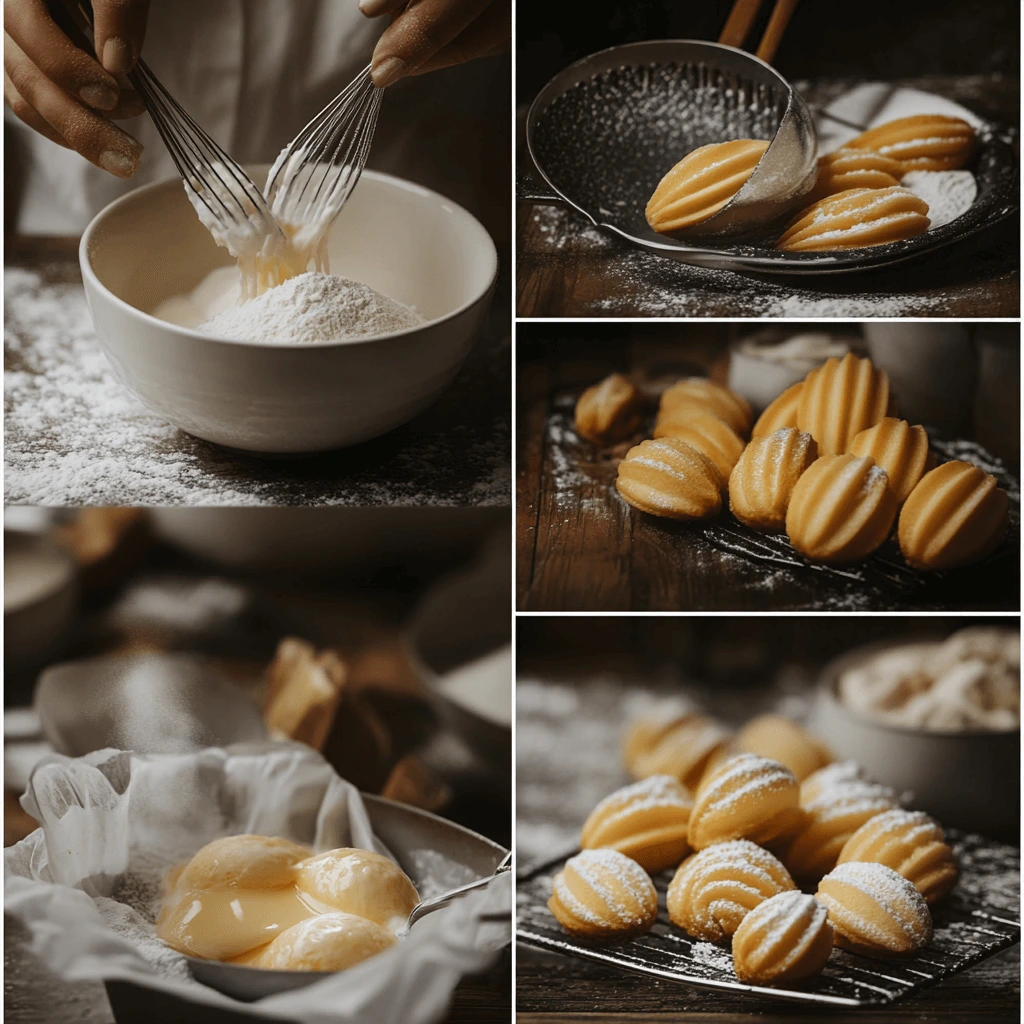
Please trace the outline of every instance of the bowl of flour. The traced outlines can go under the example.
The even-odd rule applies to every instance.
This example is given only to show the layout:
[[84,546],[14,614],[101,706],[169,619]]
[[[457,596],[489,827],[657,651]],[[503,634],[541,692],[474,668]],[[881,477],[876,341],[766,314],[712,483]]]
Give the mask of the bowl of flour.
[[[489,234],[471,214],[441,195],[389,175],[366,170],[327,237],[323,263],[255,295],[234,259],[200,223],[178,179],[142,188],[112,203],[94,219],[81,239],[80,256],[85,289],[97,336],[120,381],[152,410],[190,434],[218,444],[255,453],[282,454],[317,453],[355,444],[392,430],[430,405],[453,379],[484,324],[497,274],[497,252]],[[260,184],[268,169],[249,169]]]

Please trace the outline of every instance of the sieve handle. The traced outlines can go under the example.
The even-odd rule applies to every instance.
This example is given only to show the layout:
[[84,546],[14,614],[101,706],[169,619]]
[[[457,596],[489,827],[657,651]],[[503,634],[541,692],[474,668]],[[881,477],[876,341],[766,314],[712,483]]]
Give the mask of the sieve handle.
[[[738,49],[742,48],[753,27],[764,0],[735,0],[725,25],[719,37],[718,42]],[[771,64],[782,41],[783,36],[800,0],[776,0],[763,36],[756,52],[756,56],[767,63]]]

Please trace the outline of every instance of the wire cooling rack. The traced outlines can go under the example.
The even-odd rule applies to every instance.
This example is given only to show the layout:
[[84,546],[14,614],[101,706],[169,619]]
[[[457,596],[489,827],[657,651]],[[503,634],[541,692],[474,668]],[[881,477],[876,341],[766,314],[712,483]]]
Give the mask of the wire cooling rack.
[[935,928],[931,943],[914,957],[889,960],[876,960],[835,948],[820,978],[794,990],[747,985],[736,980],[728,947],[694,940],[668,922],[664,897],[673,872],[665,871],[653,878],[660,898],[658,920],[649,933],[621,944],[591,943],[570,936],[559,926],[545,905],[551,893],[551,879],[574,851],[561,853],[557,858],[522,868],[517,879],[517,941],[617,968],[699,988],[748,992],[783,1000],[851,1007],[889,1003],[940,981],[1019,942],[1019,849],[948,829],[947,836],[957,854],[961,876],[952,894],[932,908]]

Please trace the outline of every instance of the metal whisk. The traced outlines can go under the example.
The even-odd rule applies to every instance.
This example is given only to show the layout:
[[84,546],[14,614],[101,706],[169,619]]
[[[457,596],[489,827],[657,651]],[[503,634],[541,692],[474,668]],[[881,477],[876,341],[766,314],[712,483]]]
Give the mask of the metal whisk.
[[370,150],[384,91],[372,83],[369,64],[341,93],[308,123],[277,159],[270,173],[264,193],[276,217],[285,224],[309,226],[322,233],[338,214],[360,177]]
[[[218,229],[220,234],[236,237],[246,231],[258,237],[282,233],[261,192],[241,167],[195,122],[167,90],[141,58],[127,77],[142,99],[181,177],[209,213],[210,221],[206,226]],[[90,46],[84,32],[94,27],[92,0],[60,0],[50,5],[55,17],[64,12],[74,20],[75,33]],[[62,28],[71,29],[62,17]]]

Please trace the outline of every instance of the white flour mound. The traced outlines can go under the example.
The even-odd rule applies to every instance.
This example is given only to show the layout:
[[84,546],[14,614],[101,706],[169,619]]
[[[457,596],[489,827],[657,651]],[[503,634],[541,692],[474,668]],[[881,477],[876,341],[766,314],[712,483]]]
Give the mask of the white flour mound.
[[962,216],[973,204],[977,195],[977,184],[972,172],[965,170],[949,171],[912,171],[903,176],[900,184],[929,204],[930,229],[938,228]]
[[322,272],[308,272],[290,279],[250,301],[215,315],[200,326],[202,332],[215,336],[257,343],[303,345],[381,335],[414,327],[426,322],[417,311],[385,296],[366,285]]

